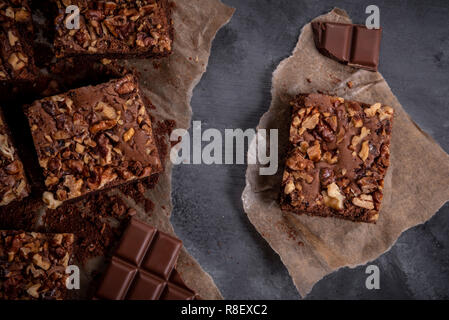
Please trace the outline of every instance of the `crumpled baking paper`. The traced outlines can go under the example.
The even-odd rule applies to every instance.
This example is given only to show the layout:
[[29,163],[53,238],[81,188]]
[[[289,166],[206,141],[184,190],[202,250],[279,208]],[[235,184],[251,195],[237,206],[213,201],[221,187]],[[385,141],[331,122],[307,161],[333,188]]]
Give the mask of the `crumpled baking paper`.
[[[174,0],[173,18],[175,31],[174,48],[173,53],[169,58],[160,60],[160,64],[155,68],[152,60],[138,60],[130,61],[131,65],[139,71],[141,75],[140,83],[143,91],[157,108],[150,111],[157,121],[168,119],[176,121],[176,128],[189,129],[192,115],[190,103],[194,88],[200,80],[206,70],[213,39],[220,28],[229,22],[235,10],[225,5],[220,0]],[[172,209],[171,194],[171,185],[172,165],[169,159],[165,165],[165,170],[155,188],[147,191],[146,196],[156,205],[151,215],[146,214],[145,210],[123,195],[124,200],[134,207],[137,211],[137,215],[162,231],[175,235],[170,219]],[[184,246],[176,268],[187,285],[196,292],[204,299],[222,299],[222,295],[212,279],[188,253]]]
[[[353,267],[364,264],[375,259],[392,247],[402,232],[431,218],[449,198],[449,157],[436,142],[413,122],[403,108],[380,73],[355,69],[338,63],[320,54],[314,46],[311,25],[307,24],[303,28],[292,56],[282,61],[273,74],[271,107],[261,118],[258,129],[279,129],[279,168],[276,176],[259,176],[259,165],[248,165],[246,176],[246,186],[242,196],[244,209],[253,225],[279,255],[289,272],[299,292],[303,297],[309,293],[315,284],[326,275],[343,267]],[[338,95],[344,98],[370,103],[380,102],[392,106],[395,111],[395,116],[391,146],[391,166],[385,179],[384,198],[378,222],[374,224],[357,223],[331,218],[312,217],[281,212],[278,201],[283,165],[288,139],[290,116],[289,101],[298,93],[321,92]],[[334,9],[329,13],[315,19],[322,21],[352,23],[344,10]],[[352,82],[351,89],[346,83]],[[255,140],[250,146],[254,148]]]
[[[206,70],[213,39],[220,28],[229,22],[235,10],[225,5],[220,0],[176,0],[174,3],[173,16],[175,35],[173,52],[171,56],[160,60],[154,65],[155,61],[138,59],[126,61],[129,65],[137,70],[140,74],[140,85],[143,92],[157,108],[150,111],[156,122],[166,120],[176,120],[176,128],[189,129],[192,112],[190,104],[193,90]],[[146,190],[145,197],[154,203],[154,211],[146,212],[144,207],[137,204],[132,198],[127,196],[117,189],[109,190],[108,195],[116,194],[126,203],[137,211],[137,216],[162,231],[176,236],[170,218],[172,209],[171,194],[171,187],[172,165],[168,156],[164,173],[160,174],[159,182],[154,189]],[[222,295],[211,277],[205,272],[194,258],[183,248],[175,267],[188,287],[192,289],[203,299],[209,300],[222,299]],[[91,272],[97,270],[104,262],[102,256],[89,261],[87,269],[82,271],[82,283],[89,283],[92,277]]]

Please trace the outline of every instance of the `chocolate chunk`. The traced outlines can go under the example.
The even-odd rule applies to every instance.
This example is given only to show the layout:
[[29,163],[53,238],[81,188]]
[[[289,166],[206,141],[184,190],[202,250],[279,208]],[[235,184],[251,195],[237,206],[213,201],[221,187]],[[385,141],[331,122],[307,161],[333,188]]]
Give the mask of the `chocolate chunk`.
[[359,25],[319,22],[312,22],[312,27],[314,36],[314,40],[317,48],[323,55],[353,67],[361,68],[373,71],[377,71],[379,61],[379,57],[382,29],[369,29],[364,26]]
[[137,219],[133,218],[127,228],[98,289],[95,299],[118,300],[191,300],[196,298],[196,294],[185,285],[180,276],[174,268],[182,246],[181,241],[150,226]]

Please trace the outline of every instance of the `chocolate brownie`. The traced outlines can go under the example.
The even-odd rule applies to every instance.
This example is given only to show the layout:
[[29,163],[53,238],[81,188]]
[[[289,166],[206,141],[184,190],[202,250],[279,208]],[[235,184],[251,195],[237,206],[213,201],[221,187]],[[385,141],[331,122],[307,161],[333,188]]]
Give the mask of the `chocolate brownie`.
[[73,234],[44,234],[40,233],[16,231],[0,231],[0,300],[28,300],[55,299],[60,300],[66,298],[68,291],[66,285],[66,269],[70,262],[72,255],[74,238]]
[[162,170],[161,164],[152,130],[152,124],[141,95],[137,80],[134,76],[128,75],[123,78],[111,81],[102,85],[84,87],[34,102],[26,111],[40,165],[43,170],[47,191],[43,197],[49,208],[56,208],[64,201],[82,196],[88,193],[147,177]]
[[290,130],[290,139],[291,147],[287,157],[282,183],[281,208],[286,211],[317,216],[329,216],[361,222],[377,222],[383,194],[384,178],[389,167],[390,143],[394,110],[380,103],[368,104],[352,101],[346,101],[342,98],[318,94],[301,94],[292,101],[292,120]]
[[[173,28],[171,18],[171,8],[167,0],[154,0],[126,1],[116,0],[112,1],[60,0],[55,0],[59,10],[59,14],[55,20],[56,26],[55,48],[57,57],[85,55],[102,58],[161,57],[168,56],[172,52],[173,34]],[[77,6],[80,12],[79,29],[73,29],[71,23],[75,22],[71,19],[71,11],[66,9],[70,6]]]
[[21,160],[20,160],[16,149],[13,145],[10,135],[10,133],[4,120],[3,114],[0,110],[0,207],[8,204],[15,200],[20,200],[28,196],[29,192],[29,185],[27,181]]
[[33,39],[33,26],[30,8],[27,0],[0,0],[0,83],[7,81],[15,83],[31,81],[36,79],[37,70],[34,64],[34,57],[31,42]]

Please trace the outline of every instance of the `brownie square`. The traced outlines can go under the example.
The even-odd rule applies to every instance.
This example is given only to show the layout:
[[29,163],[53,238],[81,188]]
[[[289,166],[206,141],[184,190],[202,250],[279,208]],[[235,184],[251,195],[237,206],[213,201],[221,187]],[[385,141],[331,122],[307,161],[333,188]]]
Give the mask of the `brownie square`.
[[72,257],[74,238],[74,234],[46,234],[30,232],[14,231],[0,231],[0,300],[31,300],[54,299],[60,300],[67,297],[68,290],[66,286],[66,282],[67,276],[65,271]]
[[376,103],[372,105],[353,101],[346,101],[342,98],[318,94],[301,94],[292,101],[292,120],[290,130],[290,149],[285,164],[285,169],[282,182],[281,203],[282,210],[315,216],[334,217],[360,222],[374,223],[378,220],[383,194],[384,178],[389,167],[390,143],[394,110],[390,107]]
[[[57,57],[66,57],[82,55],[91,56],[98,58],[117,58],[150,57],[158,58],[166,56],[172,52],[173,34],[173,29],[171,17],[171,8],[168,0],[114,1],[55,0],[59,10],[59,14],[55,20],[56,25],[55,48]],[[76,5],[80,11],[80,26],[79,30],[67,28],[67,20],[71,14],[66,13],[66,8],[71,5]]]
[[7,81],[15,83],[32,81],[36,79],[37,70],[34,64],[34,58],[33,49],[31,45],[33,38],[33,26],[30,8],[27,0],[0,0],[0,83]]
[[42,197],[49,208],[56,208],[64,201],[82,196],[88,193],[147,177],[162,170],[162,167],[153,135],[151,121],[142,98],[136,77],[128,75],[123,78],[95,86],[84,87],[34,102],[26,111],[40,165],[42,167],[47,190]]
[[28,196],[30,189],[25,174],[22,163],[13,144],[10,134],[10,132],[5,122],[2,112],[0,110],[0,206],[4,206],[16,200],[20,200]]

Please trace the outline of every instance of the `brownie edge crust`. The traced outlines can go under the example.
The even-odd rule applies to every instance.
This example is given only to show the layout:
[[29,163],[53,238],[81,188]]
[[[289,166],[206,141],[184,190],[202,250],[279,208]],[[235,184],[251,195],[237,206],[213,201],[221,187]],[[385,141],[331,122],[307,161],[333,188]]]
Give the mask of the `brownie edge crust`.
[[282,181],[281,210],[314,216],[333,217],[359,222],[375,223],[378,219],[383,195],[384,178],[390,163],[390,143],[394,111],[391,107],[376,103],[371,105],[354,101],[346,101],[342,98],[320,94],[300,94],[291,102],[292,112],[290,131],[290,148],[285,163],[285,169]]

